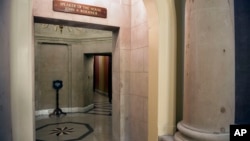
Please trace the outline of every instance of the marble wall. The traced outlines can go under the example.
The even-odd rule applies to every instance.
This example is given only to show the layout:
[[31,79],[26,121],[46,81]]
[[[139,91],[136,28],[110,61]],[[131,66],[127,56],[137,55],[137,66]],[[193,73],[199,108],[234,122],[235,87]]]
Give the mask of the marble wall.
[[[69,113],[71,108],[82,108],[92,104],[93,100],[93,55],[87,55],[94,53],[111,53],[112,47],[112,33],[105,31],[99,31],[87,29],[80,29],[73,27],[64,27],[65,29],[64,33],[55,34],[55,32],[60,32],[49,28],[43,29],[41,25],[36,23],[35,26],[35,101],[36,99],[35,106],[36,111],[39,110],[49,109],[50,113],[55,107],[55,91],[52,87],[52,80],[63,80],[63,88],[58,92],[60,93],[59,106],[62,108],[69,108]],[[54,25],[42,25],[50,27]],[[97,32],[99,36],[94,36]],[[67,31],[67,28],[72,30]]]
[[[112,60],[113,64],[112,68],[113,78],[112,76],[113,90],[113,100],[112,107],[113,112],[112,116],[113,136],[113,141],[124,140],[121,138],[130,134],[127,132],[123,132],[124,121],[121,117],[122,109],[127,109],[129,103],[123,104],[123,98],[121,95],[124,93],[129,93],[130,64],[131,32],[130,33],[131,25],[131,4],[130,0],[125,0],[121,1],[113,0],[106,1],[98,0],[87,0],[83,1],[79,0],[66,0],[68,1],[98,6],[107,8],[108,10],[107,18],[98,18],[80,15],[63,13],[59,12],[54,12],[52,9],[52,0],[42,0],[44,1],[37,0],[33,0],[33,15],[36,17],[49,19],[54,19],[66,21],[71,21],[71,25],[72,24],[76,23],[82,26],[87,25],[93,28],[98,28],[109,29],[113,31],[113,37]],[[119,31],[117,30],[119,27]],[[140,84],[135,85],[141,85]]]
[[148,87],[149,94],[148,95],[148,140],[158,140],[158,136],[169,136],[173,135],[176,128],[176,69],[176,57],[177,53],[176,44],[176,23],[175,0],[169,0],[165,1],[157,0],[152,1],[150,0],[144,0],[147,11],[148,27],[148,45],[149,49],[148,54],[149,60],[148,64],[149,68]]
[[[170,33],[162,30],[165,25],[173,28],[158,16],[166,14],[166,5],[161,3],[174,1],[148,0],[77,0],[64,0],[67,1],[88,4],[108,8],[108,13],[107,18],[98,18],[80,15],[55,12],[52,9],[52,0],[12,0],[11,2],[5,1],[0,1],[0,16],[4,19],[0,23],[0,44],[2,45],[0,49],[0,66],[7,68],[0,71],[1,89],[0,94],[0,113],[5,113],[0,118],[1,123],[4,123],[6,128],[1,128],[0,133],[6,135],[0,139],[12,140],[19,141],[30,141],[34,140],[34,94],[34,69],[33,20],[33,16],[47,21],[62,22],[79,26],[111,30],[113,33],[112,50],[113,60],[113,66],[112,70],[113,74],[113,116],[112,114],[113,138],[114,141],[131,141],[146,140],[148,132],[150,141],[156,140],[158,136],[158,117],[158,94],[173,96],[173,93],[158,93],[158,79],[165,75],[158,74],[158,65],[159,61],[158,54],[161,58],[161,67],[166,67],[165,62],[175,65],[174,59],[164,57],[164,53],[161,53],[159,47],[160,46],[159,37],[170,37],[163,33]],[[193,29],[198,29],[204,26],[203,30],[195,30],[195,33],[204,32],[204,36],[191,36],[199,38],[199,44],[204,40],[208,43],[206,35],[215,39],[208,44],[201,44],[206,46],[206,48],[197,48],[204,53],[204,49],[208,49],[204,56],[200,55],[195,57],[203,59],[201,64],[206,69],[207,62],[217,58],[222,59],[219,55],[221,53],[224,55],[230,54],[230,50],[223,50],[221,45],[218,49],[216,56],[204,59],[207,55],[211,54],[217,45],[221,35],[231,36],[233,34],[224,34],[231,30],[222,31],[216,29],[223,29],[227,27],[222,24],[211,24],[215,27],[208,26],[211,21],[219,21],[218,18],[224,19],[225,15],[229,19],[229,15],[219,11],[228,10],[223,7],[227,6],[226,1],[206,1],[194,1],[196,4],[203,3],[201,9],[196,9],[204,12],[194,12],[196,20],[189,20],[195,24],[200,23]],[[214,10],[210,10],[211,3],[222,3]],[[186,116],[197,120],[196,114],[192,115],[188,114],[193,112],[186,111]],[[11,126],[9,120],[8,111],[11,111],[12,119]],[[226,128],[215,128],[220,132],[224,132]],[[214,101],[214,97],[208,97],[207,102]],[[229,44],[221,44],[229,47],[233,44],[229,40]],[[215,105],[218,107],[213,110],[218,112],[220,105]],[[205,11],[209,12],[207,17],[203,15]],[[82,55],[82,53],[76,50],[75,54]],[[225,33],[213,36],[217,32]],[[161,87],[164,88],[164,83],[160,83]],[[197,108],[204,107],[201,103]],[[147,124],[149,124],[149,131],[147,132]],[[166,108],[175,108],[168,105]],[[166,72],[170,75],[172,70]],[[10,51],[10,57],[6,56]],[[208,69],[202,72],[203,73],[208,72]],[[145,11],[144,2],[147,6]],[[224,39],[231,40],[231,38],[222,38]],[[221,78],[214,75],[216,79]],[[221,39],[219,43],[225,41]],[[169,112],[159,112],[165,114]],[[218,26],[222,28],[213,28]],[[174,68],[169,65],[168,68]],[[7,102],[10,98],[10,104]],[[201,59],[193,59],[197,61]],[[220,65],[218,68],[224,67]],[[206,122],[211,126],[210,122]],[[229,89],[233,88],[230,85]],[[224,22],[227,24],[231,22]],[[149,88],[149,95],[147,90]],[[194,106],[194,102],[191,102]],[[174,110],[169,111],[174,112]]]
[[[129,61],[123,63],[128,66],[125,70],[121,70],[122,81],[121,88],[122,106],[125,106],[121,110],[121,118],[124,122],[122,126],[124,131],[122,135],[122,140],[127,141],[136,141],[140,140],[147,141],[147,115],[148,107],[147,102],[148,104],[148,32],[147,15],[143,0],[134,0],[131,4],[131,45],[130,50],[126,49],[120,53],[123,57],[127,56]],[[125,84],[127,80],[127,85]]]
[[[52,0],[23,0],[25,1],[12,0],[11,5],[11,15],[6,14],[8,10],[2,7],[3,13],[7,20],[10,16],[11,21],[10,28],[3,29],[6,33],[12,33],[10,37],[10,54],[11,58],[10,63],[11,67],[10,71],[11,81],[10,85],[12,97],[11,96],[12,129],[12,139],[17,141],[25,140],[29,141],[34,140],[33,128],[34,128],[34,113],[34,95],[35,87],[34,60],[35,55],[33,37],[34,37],[33,28],[33,17],[43,19],[50,21],[58,22],[62,21],[69,24],[76,24],[79,26],[87,26],[91,28],[107,29],[113,31],[112,53],[113,57],[113,65],[112,69],[113,75],[112,79],[113,83],[113,116],[112,114],[113,138],[114,141],[123,140],[138,140],[138,137],[143,137],[139,140],[146,140],[147,132],[147,84],[148,78],[147,53],[147,33],[146,14],[143,1],[139,0],[132,1],[130,0],[110,0],[106,1],[100,0],[66,0],[72,2],[83,3],[108,8],[107,18],[99,18],[87,16],[57,12],[52,10]],[[1,1],[1,5],[7,8],[10,3]],[[6,72],[0,73],[6,75],[0,80],[9,80]],[[2,51],[9,52],[6,48]],[[21,81],[18,80],[25,80],[25,84]],[[10,32],[5,30],[11,29]],[[8,44],[3,46],[9,47]],[[10,25],[7,21],[6,25]],[[3,42],[5,45],[8,42]],[[130,102],[126,103],[127,99]],[[71,76],[73,78],[78,76]],[[129,125],[127,128],[125,125]],[[77,50],[75,53],[78,54]]]

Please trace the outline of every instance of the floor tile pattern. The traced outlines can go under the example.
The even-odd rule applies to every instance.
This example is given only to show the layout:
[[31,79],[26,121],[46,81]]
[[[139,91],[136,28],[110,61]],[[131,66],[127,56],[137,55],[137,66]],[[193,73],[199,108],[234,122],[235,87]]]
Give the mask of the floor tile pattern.
[[73,132],[75,131],[73,129],[75,128],[70,128],[66,127],[60,128],[56,127],[58,128],[51,130],[52,132],[49,134],[55,134],[57,136],[64,135],[68,135],[72,133]]
[[99,115],[111,116],[112,107],[111,107],[112,105],[108,102],[104,102],[100,101],[102,102],[94,102],[94,108],[86,112],[86,113],[90,114]]
[[94,107],[93,109],[84,113],[69,113],[65,116],[57,117],[37,118],[36,121],[36,141],[112,141],[111,116],[111,105],[108,101],[107,97],[95,93]]

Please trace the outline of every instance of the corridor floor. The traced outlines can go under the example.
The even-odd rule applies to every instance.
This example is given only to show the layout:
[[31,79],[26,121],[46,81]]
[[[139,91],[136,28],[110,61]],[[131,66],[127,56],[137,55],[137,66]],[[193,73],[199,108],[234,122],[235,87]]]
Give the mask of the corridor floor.
[[82,113],[69,113],[65,116],[59,117],[54,116],[49,118],[36,118],[36,141],[111,141],[112,135],[111,122],[112,124],[111,117],[111,105],[108,101],[108,98],[99,94],[94,94],[94,108],[89,111]]

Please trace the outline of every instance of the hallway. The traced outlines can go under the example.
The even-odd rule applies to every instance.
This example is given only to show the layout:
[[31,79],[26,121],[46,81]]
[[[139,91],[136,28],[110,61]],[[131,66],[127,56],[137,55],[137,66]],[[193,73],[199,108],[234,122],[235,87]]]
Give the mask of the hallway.
[[65,116],[61,117],[50,117],[52,118],[44,117],[36,117],[36,141],[76,141],[74,140],[83,141],[110,141],[112,138],[112,129],[111,122],[112,124],[111,109],[112,105],[108,101],[108,97],[95,93],[94,96],[94,108],[89,111],[82,113],[69,113]]
[[[250,23],[250,1],[222,0],[133,0],[86,0],[0,0],[0,15],[2,19],[0,23],[0,112],[0,141],[66,141],[80,140],[97,141],[120,141],[166,141],[170,138],[176,141],[230,141],[230,125],[250,124],[250,117],[250,60],[250,31],[248,27]],[[108,81],[99,84],[99,90],[112,90],[112,105],[101,95],[97,95],[94,102],[93,95],[95,78],[104,78],[105,74],[100,72],[98,77],[94,74],[93,62],[95,54],[102,55],[112,55],[111,77],[112,88],[102,89]],[[60,117],[41,117],[41,115],[49,115],[59,105],[67,115]],[[63,87],[60,91],[60,99],[51,85],[55,80],[63,81]],[[110,91],[99,91],[106,95]],[[99,17],[102,13],[106,16]],[[100,59],[101,63],[106,59]]]

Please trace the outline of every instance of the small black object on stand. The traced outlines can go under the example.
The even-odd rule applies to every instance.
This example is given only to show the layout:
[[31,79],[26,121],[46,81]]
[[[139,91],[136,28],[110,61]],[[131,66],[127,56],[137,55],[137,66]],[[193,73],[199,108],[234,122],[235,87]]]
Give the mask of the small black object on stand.
[[66,113],[62,111],[59,107],[59,91],[63,86],[63,82],[60,80],[57,80],[53,81],[53,88],[56,89],[56,108],[53,112],[53,114],[52,112],[49,116],[55,115],[59,117],[61,114],[66,115]]

